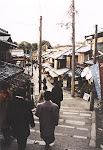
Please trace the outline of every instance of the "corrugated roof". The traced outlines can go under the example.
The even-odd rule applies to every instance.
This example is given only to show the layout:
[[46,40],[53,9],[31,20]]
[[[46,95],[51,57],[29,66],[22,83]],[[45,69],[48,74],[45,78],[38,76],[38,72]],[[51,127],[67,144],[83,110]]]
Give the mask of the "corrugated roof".
[[54,59],[57,59],[67,52],[69,51],[67,50],[61,50],[63,51],[59,51],[54,54],[53,53],[50,57]]
[[43,63],[42,66],[43,67],[47,69],[48,69],[49,73],[51,71],[52,72],[56,74],[56,75],[60,75],[64,74],[69,71],[69,68],[66,68],[56,69],[50,66],[51,65],[47,62],[45,63]]
[[50,70],[49,73],[51,77],[54,77],[52,78],[59,76],[57,74]]
[[46,68],[50,68],[51,69],[52,68],[48,62],[46,62],[42,64],[42,67]]
[[42,52],[42,56],[45,56],[51,53],[51,51],[43,53]]
[[84,63],[86,64],[93,65],[94,64],[93,60],[89,60]]
[[[85,36],[85,38],[92,36],[96,35],[95,34],[95,33],[96,32],[92,33],[89,35]],[[99,34],[101,34],[102,33],[103,35],[103,30],[99,30],[98,33]]]
[[88,45],[84,45],[77,49],[78,54],[79,53],[83,53],[87,52],[91,50],[91,45],[90,44]]
[[52,68],[51,70],[58,75],[60,75],[64,74],[69,71],[69,68],[65,68],[59,69]]

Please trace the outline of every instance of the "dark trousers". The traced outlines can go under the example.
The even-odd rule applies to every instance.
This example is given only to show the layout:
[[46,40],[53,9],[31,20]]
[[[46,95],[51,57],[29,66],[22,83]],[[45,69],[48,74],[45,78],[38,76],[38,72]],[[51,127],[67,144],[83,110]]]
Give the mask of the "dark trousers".
[[17,138],[18,148],[18,150],[25,150],[26,147],[27,137],[23,137],[25,138]]
[[6,142],[8,142],[10,139],[10,134],[11,136],[10,129],[11,128],[4,128],[6,129],[2,129],[3,135]]

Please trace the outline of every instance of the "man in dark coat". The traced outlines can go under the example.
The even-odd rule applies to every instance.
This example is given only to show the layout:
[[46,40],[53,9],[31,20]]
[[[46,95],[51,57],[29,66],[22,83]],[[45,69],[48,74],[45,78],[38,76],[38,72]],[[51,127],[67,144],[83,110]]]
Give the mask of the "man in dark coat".
[[59,110],[58,105],[55,104],[50,101],[51,96],[51,92],[50,91],[46,91],[44,94],[45,102],[41,103],[40,102],[37,106],[35,115],[38,117],[39,117],[40,127],[41,138],[45,141],[46,145],[48,145],[54,141],[55,139],[54,133],[55,127],[56,126],[58,125],[59,115]]
[[31,127],[34,127],[35,125],[32,111],[29,104],[24,98],[24,90],[19,88],[16,92],[16,95],[14,100],[13,101],[11,108],[11,115],[10,124],[12,129],[12,133],[13,135],[17,140],[18,146],[18,150],[25,150],[26,146],[27,138],[30,134],[30,130],[29,125],[31,125]]
[[57,104],[60,110],[61,102],[63,99],[63,92],[59,82],[58,81],[57,77],[56,79],[55,77],[54,83],[54,87],[52,89],[52,102]]

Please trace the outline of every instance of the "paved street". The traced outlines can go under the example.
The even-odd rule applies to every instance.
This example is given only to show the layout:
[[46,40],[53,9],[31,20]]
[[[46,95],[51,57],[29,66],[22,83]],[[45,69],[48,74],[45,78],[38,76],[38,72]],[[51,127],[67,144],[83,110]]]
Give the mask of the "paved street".
[[[97,149],[95,147],[95,124],[93,124],[93,118],[94,112],[89,111],[89,102],[77,97],[73,98],[71,96],[69,92],[65,90],[63,96],[64,94],[64,99],[63,99],[60,111],[60,114],[59,123],[55,130],[55,139],[54,143],[52,143],[49,149],[52,150],[82,150],[89,149],[87,150],[93,149],[93,150]],[[39,120],[38,119],[35,115],[35,108],[33,114],[34,112],[35,124],[35,128],[34,128],[30,130],[31,132],[30,136],[28,138],[26,150],[46,150],[44,141],[40,138],[39,124]],[[33,80],[35,84],[35,96],[39,95],[38,94],[38,69],[35,71],[34,69],[34,75]],[[17,144],[16,140],[13,140],[11,145],[8,147],[1,148],[1,150],[17,150]],[[47,85],[49,90],[51,90],[52,86],[47,80]],[[0,137],[2,140],[2,134]]]

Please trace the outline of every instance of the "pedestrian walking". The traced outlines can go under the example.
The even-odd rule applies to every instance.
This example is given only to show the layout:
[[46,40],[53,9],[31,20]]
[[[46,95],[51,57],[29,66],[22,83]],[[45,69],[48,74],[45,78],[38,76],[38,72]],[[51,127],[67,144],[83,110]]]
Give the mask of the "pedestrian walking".
[[46,78],[44,76],[43,83],[45,86],[46,84]]
[[32,129],[35,125],[33,115],[31,108],[28,102],[24,99],[25,95],[25,92],[23,88],[18,88],[17,92],[16,90],[16,95],[14,100],[13,101],[11,108],[11,117],[10,124],[12,129],[12,133],[13,137],[17,139],[18,146],[18,150],[25,150],[26,146],[27,138],[30,134],[30,130],[29,125],[31,125]]
[[37,65],[36,63],[34,66],[36,71]]
[[52,89],[52,102],[57,104],[60,110],[61,102],[63,99],[63,92],[61,87],[57,78],[55,78],[54,81],[54,87]]
[[38,99],[38,103],[44,102],[45,100],[44,96],[44,92],[47,90],[47,86],[45,86],[44,86],[42,91],[41,89]]
[[12,100],[12,94],[10,90],[10,86],[9,82],[3,81],[1,81],[0,84],[0,129],[2,132],[6,143],[9,144],[10,140],[10,135],[11,137],[10,132],[10,127],[8,121],[9,117],[8,119],[8,114],[10,110],[8,110],[8,106],[9,106]]
[[38,117],[39,117],[40,127],[40,134],[41,138],[45,141],[46,145],[47,146],[55,140],[54,132],[55,130],[55,126],[59,125],[58,124],[59,116],[59,110],[58,105],[55,104],[50,101],[51,97],[51,93],[50,91],[46,91],[44,94],[45,102],[38,104],[37,106],[35,115]]

